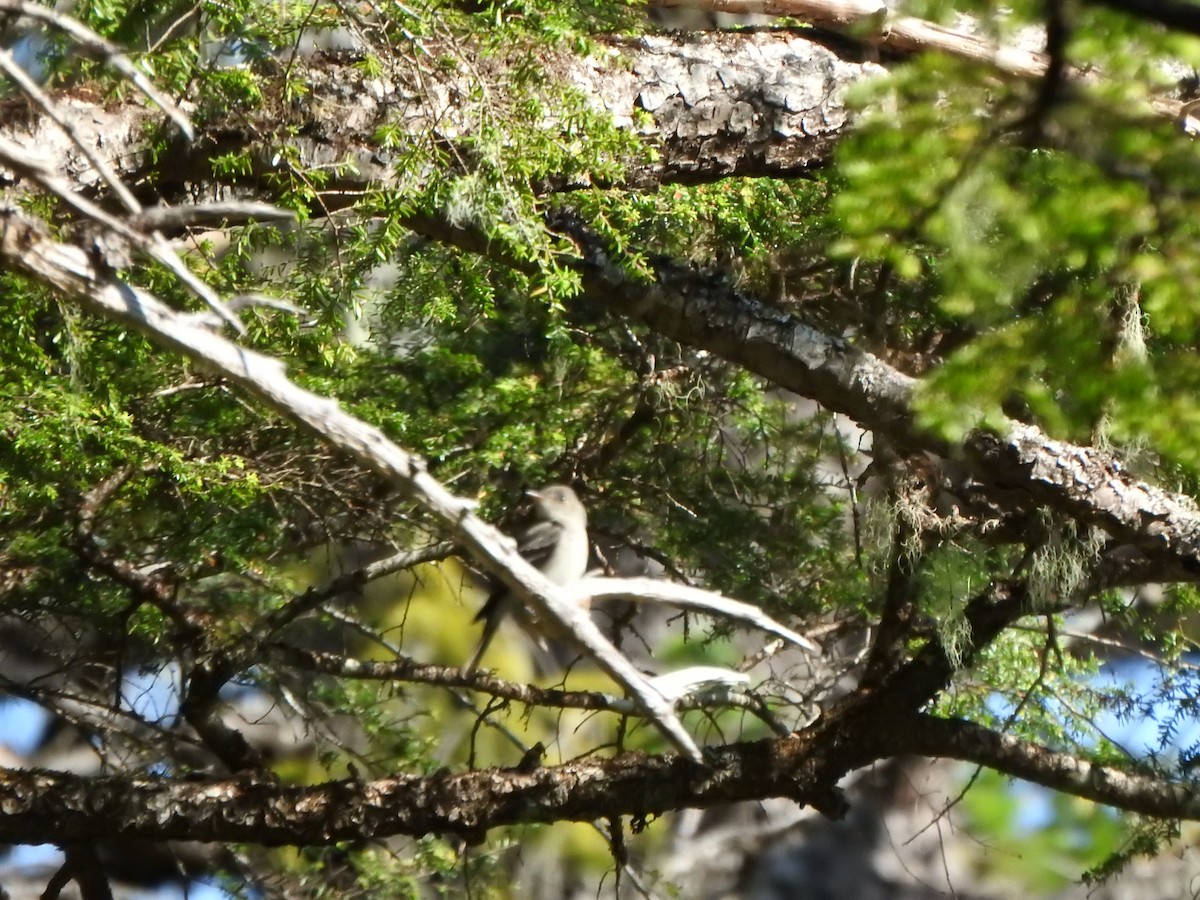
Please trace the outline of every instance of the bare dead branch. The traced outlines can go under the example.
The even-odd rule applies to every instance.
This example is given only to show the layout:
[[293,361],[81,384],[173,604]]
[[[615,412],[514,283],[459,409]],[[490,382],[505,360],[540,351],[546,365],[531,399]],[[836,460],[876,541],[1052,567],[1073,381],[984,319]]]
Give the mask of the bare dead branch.
[[589,577],[565,586],[562,590],[568,601],[580,604],[586,601],[623,600],[639,603],[649,602],[695,610],[745,623],[754,628],[768,632],[812,653],[820,653],[821,649],[810,640],[776,621],[759,608],[704,589],[651,578],[611,578]]
[[293,212],[269,203],[253,201],[228,201],[224,202],[212,202],[189,206],[157,206],[138,210],[130,221],[135,228],[148,231],[178,229],[195,226],[212,227],[229,227],[253,221],[266,222],[292,222],[296,217]]

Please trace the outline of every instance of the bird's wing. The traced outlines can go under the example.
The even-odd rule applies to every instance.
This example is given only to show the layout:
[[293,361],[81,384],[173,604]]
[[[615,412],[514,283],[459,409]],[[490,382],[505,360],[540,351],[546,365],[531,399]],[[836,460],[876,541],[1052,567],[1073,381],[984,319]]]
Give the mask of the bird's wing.
[[[554,522],[545,521],[534,524],[518,536],[518,551],[525,560],[535,567],[540,569],[552,553],[559,540],[561,533],[561,526]],[[490,585],[489,597],[475,616],[475,621],[487,621],[493,631],[500,617],[497,613],[502,603],[508,606],[515,606],[507,587],[493,576],[489,581]],[[489,641],[491,636],[485,631]]]
[[559,524],[549,521],[535,523],[518,537],[518,550],[522,557],[536,568],[541,568],[542,564],[549,558],[559,541],[563,529]]

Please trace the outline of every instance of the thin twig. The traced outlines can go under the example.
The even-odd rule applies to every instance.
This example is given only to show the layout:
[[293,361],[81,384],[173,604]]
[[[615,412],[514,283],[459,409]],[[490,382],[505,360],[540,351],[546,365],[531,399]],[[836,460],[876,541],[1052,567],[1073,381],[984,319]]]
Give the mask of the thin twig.
[[60,108],[39,86],[16,61],[9,50],[0,48],[0,68],[48,118],[54,122],[80,151],[129,212],[136,215],[141,212],[142,207],[120,178],[111,168],[105,160],[95,153],[74,127],[70,124]]
[[[645,710],[636,700],[596,691],[571,691],[554,688],[542,688],[501,679],[485,672],[464,675],[458,666],[423,664],[398,653],[395,659],[381,661],[356,659],[326,652],[308,650],[274,643],[264,648],[265,653],[277,655],[285,664],[302,670],[355,680],[388,681],[465,689],[492,697],[496,700],[549,708],[609,712],[625,716],[643,716]],[[696,681],[696,689],[674,696],[673,705],[677,711],[708,709],[721,707],[745,709],[759,718],[776,734],[790,733],[772,714],[758,694],[745,686],[727,685],[716,687],[711,679],[706,682]]]
[[43,163],[12,141],[0,136],[0,162],[27,177],[85,217],[141,250],[167,267],[199,297],[225,322],[239,334],[245,334],[245,327],[209,286],[191,272],[158,232],[148,236],[138,231],[125,221],[112,215],[74,190],[72,185]]
[[93,55],[100,56],[134,84],[147,98],[164,112],[180,130],[188,140],[194,140],[195,133],[188,117],[164,94],[113,44],[76,20],[55,10],[27,0],[0,0],[0,10],[44,22],[69,35],[79,46]]

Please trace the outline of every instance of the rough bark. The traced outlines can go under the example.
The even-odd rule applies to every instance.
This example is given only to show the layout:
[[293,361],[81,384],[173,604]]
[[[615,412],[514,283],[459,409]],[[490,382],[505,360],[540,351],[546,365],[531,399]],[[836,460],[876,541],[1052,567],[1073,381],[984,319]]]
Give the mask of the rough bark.
[[[1190,495],[1164,490],[1127,473],[1116,458],[1097,449],[1054,440],[1034,426],[1009,421],[1006,433],[974,432],[958,447],[921,427],[912,406],[916,380],[841,338],[820,332],[796,317],[740,291],[718,272],[703,272],[667,259],[655,262],[653,281],[637,280],[609,262],[603,246],[579,223],[568,219],[558,224],[580,247],[583,255],[574,261],[588,290],[611,308],[683,343],[715,353],[777,385],[850,417],[868,430],[885,435],[902,449],[957,457],[972,468],[981,490],[995,495],[1004,505],[1049,506],[1076,520],[1101,527],[1120,542],[1158,563],[1157,579],[1190,581],[1200,577],[1200,512]],[[482,253],[494,252],[478,234],[423,217],[412,226],[436,238]]]
[[[666,35],[608,40],[601,58],[550,54],[545,62],[558,90],[565,86],[582,94],[620,129],[633,130],[648,152],[643,161],[629,160],[627,186],[650,187],[671,181],[698,182],[731,176],[798,176],[823,163],[849,117],[844,101],[845,88],[882,70],[877,64],[857,60],[850,44],[832,48],[807,37],[786,33],[718,34],[702,40]],[[151,161],[147,138],[162,115],[133,101],[112,105],[79,97],[60,97],[82,139],[123,177],[134,181],[153,168],[158,189],[169,192],[193,183],[220,184],[209,160],[221,154],[249,154],[258,178],[285,169],[278,152],[283,147],[296,151],[300,165],[337,169],[322,195],[327,211],[352,203],[369,185],[392,185],[397,177],[391,164],[399,154],[378,148],[377,129],[388,124],[417,139],[453,143],[476,128],[483,111],[471,98],[478,77],[503,79],[505,60],[482,60],[478,70],[460,72],[399,66],[380,78],[366,75],[353,59],[330,55],[304,61],[307,93],[289,103],[279,91],[266,91],[266,101],[241,126],[221,121],[199,129],[194,143],[175,139]],[[19,101],[7,101],[10,125],[0,132],[81,185],[97,184],[97,174],[61,131],[44,117],[27,118]],[[544,187],[561,191],[578,185],[552,181]]]

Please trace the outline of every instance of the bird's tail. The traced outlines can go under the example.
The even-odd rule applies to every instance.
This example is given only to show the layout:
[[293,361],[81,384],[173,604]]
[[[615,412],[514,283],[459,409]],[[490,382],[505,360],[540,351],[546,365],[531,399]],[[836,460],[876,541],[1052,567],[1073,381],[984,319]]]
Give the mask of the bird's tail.
[[460,669],[462,677],[469,677],[475,673],[483,656],[493,639],[504,617],[504,602],[508,591],[499,591],[492,594],[481,608],[474,618],[476,622],[482,621],[484,625],[480,641],[470,660]]

